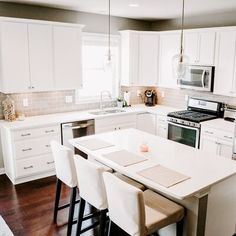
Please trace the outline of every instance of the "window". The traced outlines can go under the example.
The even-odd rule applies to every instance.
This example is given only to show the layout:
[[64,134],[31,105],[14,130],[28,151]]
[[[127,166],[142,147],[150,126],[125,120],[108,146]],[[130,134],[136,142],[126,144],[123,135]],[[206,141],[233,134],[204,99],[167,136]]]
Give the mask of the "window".
[[119,53],[120,49],[119,36],[111,36],[111,41],[112,67],[108,69],[106,65],[106,61],[108,50],[108,41],[106,35],[90,34],[83,34],[82,57],[82,68],[83,84],[83,88],[78,91],[78,101],[92,101],[100,99],[100,93],[104,90],[108,90],[111,94],[113,98],[117,97],[118,93],[119,85]]

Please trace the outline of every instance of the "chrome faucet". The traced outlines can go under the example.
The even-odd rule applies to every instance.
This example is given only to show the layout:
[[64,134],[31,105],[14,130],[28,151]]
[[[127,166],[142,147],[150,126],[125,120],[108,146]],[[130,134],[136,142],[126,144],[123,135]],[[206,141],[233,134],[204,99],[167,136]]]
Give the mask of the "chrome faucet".
[[107,90],[103,90],[102,92],[101,90],[100,97],[100,109],[103,109],[104,108],[103,101],[103,95],[106,94],[108,95],[109,99],[112,99],[111,93]]

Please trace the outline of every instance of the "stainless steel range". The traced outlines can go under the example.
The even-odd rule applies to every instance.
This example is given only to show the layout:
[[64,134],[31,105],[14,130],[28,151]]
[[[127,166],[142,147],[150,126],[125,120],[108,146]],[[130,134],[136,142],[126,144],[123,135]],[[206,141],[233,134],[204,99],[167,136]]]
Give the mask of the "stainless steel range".
[[182,111],[172,112],[167,115],[168,127],[168,139],[190,146],[197,148],[199,148],[201,122],[222,117],[224,112],[224,104],[217,102],[204,100],[193,98],[189,98],[188,103],[187,110]]

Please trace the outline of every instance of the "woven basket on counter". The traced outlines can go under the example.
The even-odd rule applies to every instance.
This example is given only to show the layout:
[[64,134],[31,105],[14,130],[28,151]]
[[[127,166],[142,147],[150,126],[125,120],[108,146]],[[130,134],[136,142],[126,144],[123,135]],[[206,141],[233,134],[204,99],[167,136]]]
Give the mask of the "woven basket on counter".
[[16,118],[15,107],[14,102],[8,95],[7,98],[2,102],[3,110],[4,119],[7,121],[12,121],[16,120]]

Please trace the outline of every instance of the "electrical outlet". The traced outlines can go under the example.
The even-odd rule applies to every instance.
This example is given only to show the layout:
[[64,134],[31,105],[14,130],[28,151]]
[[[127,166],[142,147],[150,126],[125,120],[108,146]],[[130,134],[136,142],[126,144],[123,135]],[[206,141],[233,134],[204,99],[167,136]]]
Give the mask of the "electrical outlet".
[[163,90],[161,93],[161,97],[164,98],[165,96],[165,92]]
[[73,101],[73,97],[71,96],[65,96],[65,103],[72,103]]
[[137,90],[137,97],[140,97],[142,94],[141,90]]
[[24,98],[22,101],[23,103],[23,107],[28,107],[28,98]]

